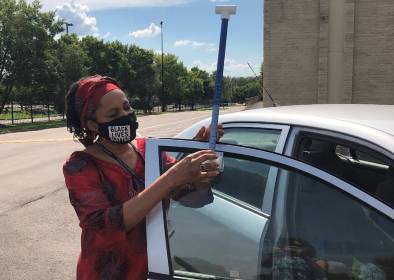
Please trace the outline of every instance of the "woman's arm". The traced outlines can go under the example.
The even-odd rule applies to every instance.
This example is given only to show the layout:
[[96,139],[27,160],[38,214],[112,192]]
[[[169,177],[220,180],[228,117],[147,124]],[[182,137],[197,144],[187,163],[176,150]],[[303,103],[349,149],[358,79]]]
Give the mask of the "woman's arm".
[[201,151],[193,154],[189,155],[174,165],[162,175],[150,186],[133,198],[123,204],[123,211],[124,223],[126,230],[130,230],[143,219],[157,203],[169,196],[171,192],[187,184],[197,182],[211,178],[218,175],[218,171],[214,170],[203,171],[200,167],[203,162],[217,158],[216,154],[211,151]]
[[74,208],[78,216],[81,228],[89,228],[101,233],[109,237],[114,234],[130,230],[142,220],[156,204],[167,197],[172,191],[185,184],[195,182],[216,176],[218,172],[202,172],[199,165],[206,160],[215,159],[216,155],[210,151],[200,151],[186,157],[174,165],[161,176],[150,186],[136,196],[132,198],[124,203],[115,204],[109,201],[107,193],[111,192],[113,186],[108,186],[106,182],[102,181],[95,165],[90,163],[88,159],[80,158],[73,158],[64,165],[63,169],[65,180],[69,193],[70,201]]
[[126,231],[131,229],[143,219],[144,219],[151,209],[157,204],[165,198],[174,189],[173,183],[169,179],[167,174],[163,174],[151,185],[143,191],[136,196],[131,199],[127,201],[123,204],[123,214],[125,227]]

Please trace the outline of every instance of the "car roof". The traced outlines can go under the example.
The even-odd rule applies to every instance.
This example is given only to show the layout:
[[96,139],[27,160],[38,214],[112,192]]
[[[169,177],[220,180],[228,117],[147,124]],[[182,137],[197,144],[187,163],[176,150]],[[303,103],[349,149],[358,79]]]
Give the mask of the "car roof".
[[[256,109],[222,115],[220,117],[220,122],[224,123],[233,122],[258,122],[288,125],[322,129],[337,132],[366,140],[375,144],[389,151],[394,155],[394,105],[344,104],[314,104],[312,105],[298,105],[275,107]],[[206,125],[207,120],[203,121]]]
[[267,117],[274,118],[280,117],[281,120],[286,120],[286,123],[292,124],[304,125],[309,126],[311,121],[311,117],[315,117],[325,121],[324,123],[331,123],[344,122],[356,124],[378,130],[394,136],[394,105],[338,104],[318,104],[314,105],[302,105],[275,107],[257,109],[235,113],[232,115],[247,115],[251,119],[260,120]]

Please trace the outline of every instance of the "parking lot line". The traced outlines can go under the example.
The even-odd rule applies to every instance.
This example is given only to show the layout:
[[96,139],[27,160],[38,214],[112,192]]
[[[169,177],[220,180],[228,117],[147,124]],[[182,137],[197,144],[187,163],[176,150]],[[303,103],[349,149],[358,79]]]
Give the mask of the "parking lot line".
[[55,138],[51,139],[35,139],[17,140],[0,140],[0,144],[9,144],[22,143],[26,143],[43,142],[58,142],[73,141],[73,138]]

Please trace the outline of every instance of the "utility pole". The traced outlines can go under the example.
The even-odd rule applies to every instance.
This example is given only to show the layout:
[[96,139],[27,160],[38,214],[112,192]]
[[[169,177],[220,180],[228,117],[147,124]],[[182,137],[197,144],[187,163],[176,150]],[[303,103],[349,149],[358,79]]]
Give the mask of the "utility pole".
[[[166,98],[164,98],[164,55],[163,38],[163,21],[160,22],[161,30],[161,92],[162,100]],[[163,112],[166,111],[166,104],[162,104],[162,110]]]
[[[69,28],[70,26],[74,26],[74,24],[72,23],[65,22],[66,29],[66,33],[68,36],[69,32]],[[64,121],[65,117],[65,104],[64,102],[63,111],[62,118]],[[66,100],[62,101],[65,102],[65,101]]]

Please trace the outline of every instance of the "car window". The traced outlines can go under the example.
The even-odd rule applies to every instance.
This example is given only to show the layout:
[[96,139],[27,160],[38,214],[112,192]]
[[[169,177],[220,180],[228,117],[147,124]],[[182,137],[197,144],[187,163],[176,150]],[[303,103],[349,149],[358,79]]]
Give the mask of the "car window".
[[273,214],[271,218],[270,225],[263,243],[267,246],[263,247],[262,267],[263,279],[331,279],[335,280],[344,279],[376,279],[383,280],[394,279],[394,225],[393,220],[380,213],[354,198],[315,178],[282,169],[279,174],[279,181]]
[[345,147],[341,145],[336,145],[335,151],[337,156],[339,157],[348,158],[352,158],[350,151],[350,148],[349,147]]
[[387,166],[387,164],[375,157],[367,153],[360,151],[355,151],[357,160],[366,162],[378,164]]
[[[235,200],[239,200],[240,203],[244,203],[249,207],[253,207],[258,209],[262,209],[265,190],[270,170],[270,166],[263,164],[240,158],[236,158],[227,155],[223,157],[224,167],[223,171],[220,176],[216,177],[213,183],[213,189],[226,197],[226,199]],[[173,157],[179,160],[188,154],[177,151],[166,151],[165,154]]]
[[336,145],[335,151],[337,155],[338,156],[344,158],[355,160],[362,161],[366,163],[377,164],[382,165],[388,168],[387,164],[383,161],[377,158],[377,157],[362,151],[352,148],[341,145]]
[[[209,183],[207,188],[203,185],[194,191],[185,190],[173,195],[170,205],[166,211],[168,224],[167,223],[172,266],[176,275],[211,275],[233,279],[256,279],[258,266],[259,246],[261,235],[268,217],[260,211],[267,179],[266,177],[271,166],[262,162],[232,155],[224,154],[224,169],[221,175]],[[174,153],[169,148],[162,153]],[[161,172],[166,171],[166,166],[162,166]]]
[[333,174],[381,200],[390,206],[394,208],[394,178],[392,170],[393,167],[388,163],[384,161],[384,156],[380,155],[368,148],[356,144],[352,145],[341,144],[339,140],[332,138],[323,139],[320,137],[309,136],[301,136],[299,142],[297,151],[295,157],[301,160]]
[[275,151],[281,134],[281,130],[275,129],[251,128],[236,127],[238,128],[229,127],[231,128],[225,128],[223,136],[219,142],[228,144],[239,145],[261,149],[269,151]]
[[[212,181],[213,193],[207,188],[202,188],[196,191],[186,191],[172,199],[166,210],[168,244],[173,275],[201,279],[216,277],[220,279],[378,279],[392,279],[389,273],[394,264],[393,221],[362,203],[321,180],[298,171],[259,160],[231,154],[225,154],[225,164],[230,161],[229,167],[236,166],[239,161],[250,169],[264,173],[272,167],[278,170],[277,190],[274,208],[271,218],[258,211],[254,208],[232,199],[218,190],[222,177]],[[229,169],[234,175],[229,181],[241,180],[233,183],[233,188],[242,190],[251,174]],[[381,278],[362,278],[364,273],[376,273]],[[166,148],[162,153],[175,152],[170,148]],[[261,184],[265,184],[264,177],[260,177]],[[161,172],[165,172],[166,167],[162,165]]]

